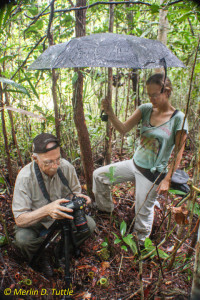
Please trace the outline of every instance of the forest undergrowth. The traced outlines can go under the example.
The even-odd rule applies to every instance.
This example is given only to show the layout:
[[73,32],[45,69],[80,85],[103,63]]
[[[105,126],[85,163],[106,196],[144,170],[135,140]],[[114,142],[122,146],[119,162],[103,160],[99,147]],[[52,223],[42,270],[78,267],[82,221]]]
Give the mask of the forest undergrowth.
[[[87,213],[95,219],[97,226],[95,232],[81,247],[80,257],[70,256],[70,267],[72,278],[73,299],[111,299],[115,300],[142,299],[152,299],[156,300],[163,299],[188,299],[191,290],[195,253],[195,244],[197,235],[198,223],[199,203],[195,203],[195,208],[191,214],[189,200],[184,202],[182,197],[170,193],[167,199],[159,200],[160,207],[155,206],[155,217],[151,237],[145,241],[145,246],[141,249],[133,232],[133,226],[135,199],[135,191],[133,182],[123,184],[112,187],[113,199],[115,206],[114,212],[110,215],[99,214],[94,208],[87,208]],[[12,242],[14,237],[14,221],[11,208],[12,196],[3,191],[0,195],[1,226],[0,231],[4,233],[1,237],[0,260],[0,299],[56,299],[62,299],[66,291],[64,276],[64,265],[54,269],[54,275],[51,279],[45,278],[43,274],[35,271],[25,262]],[[187,169],[192,158],[192,152],[185,150],[181,168]],[[6,227],[10,240],[10,244],[3,242]],[[83,189],[85,184],[84,179],[79,170],[77,170]],[[51,254],[56,242],[50,245],[48,250]],[[113,159],[119,161],[119,156],[116,152]],[[187,172],[192,179],[192,167]],[[10,291],[11,295],[5,296],[6,290]],[[52,264],[54,264],[54,259],[52,255]],[[5,226],[2,225],[5,220]]]

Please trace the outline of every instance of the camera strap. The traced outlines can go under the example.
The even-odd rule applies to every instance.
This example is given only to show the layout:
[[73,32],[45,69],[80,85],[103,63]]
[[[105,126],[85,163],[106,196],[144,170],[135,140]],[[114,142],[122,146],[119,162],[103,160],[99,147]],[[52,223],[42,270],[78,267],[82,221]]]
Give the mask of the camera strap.
[[[50,196],[46,188],[42,174],[38,165],[35,161],[34,164],[34,168],[36,176],[38,183],[43,195],[48,201],[50,203],[51,203]],[[57,170],[58,175],[60,179],[63,184],[63,185],[67,186],[71,193],[74,195],[74,194],[69,186],[68,181],[64,175],[61,169],[59,167]]]
[[63,184],[63,185],[67,186],[71,193],[74,195],[74,194],[70,187],[69,186],[68,180],[67,179],[60,168],[58,168],[57,171],[58,175],[60,179]]

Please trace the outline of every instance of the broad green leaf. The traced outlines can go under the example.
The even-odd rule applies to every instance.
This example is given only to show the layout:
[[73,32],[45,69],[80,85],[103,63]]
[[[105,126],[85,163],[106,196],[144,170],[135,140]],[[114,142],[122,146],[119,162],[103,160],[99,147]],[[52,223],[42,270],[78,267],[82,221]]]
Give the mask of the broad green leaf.
[[118,238],[119,238],[118,235],[113,232],[112,232],[115,237]]
[[179,18],[178,18],[175,20],[179,23],[181,23],[187,19],[191,14],[191,12],[189,12],[183,15]]
[[134,254],[138,253],[137,247],[135,242],[133,242],[133,243],[130,247],[132,251]]
[[32,7],[28,8],[28,11],[34,16],[38,14],[38,8],[37,7],[32,5]]
[[145,241],[144,246],[145,244],[145,248],[148,248],[152,246],[153,245],[151,240],[148,238],[146,238]]
[[27,82],[28,82],[33,92],[37,98],[38,100],[39,98],[39,96],[36,90],[31,81],[23,70],[22,71],[23,73]]
[[12,8],[12,4],[7,4],[6,7],[7,8],[6,13],[4,17],[3,24],[4,27],[7,21],[10,16],[10,15]]
[[103,247],[108,247],[108,243],[106,242],[104,242],[100,245]]
[[123,240],[126,244],[130,246],[131,249],[134,254],[137,253],[137,247],[135,241],[133,241],[132,237],[133,239],[132,235],[128,235],[128,236],[123,238]]
[[128,245],[129,245],[129,246],[133,244],[133,242],[134,242],[132,238],[133,238],[132,235],[127,235],[129,236],[123,237],[123,241]]
[[160,249],[158,249],[158,251],[160,258],[163,258],[164,259],[169,257],[169,255],[162,250]]
[[43,20],[42,19],[38,20],[35,24],[35,26],[39,29],[37,30],[41,30],[43,27]]
[[75,72],[72,78],[72,84],[75,84],[78,78],[78,74],[79,73]]
[[27,88],[25,88],[21,85],[17,83],[12,80],[6,78],[0,77],[0,82],[14,86],[15,88],[20,90],[22,92],[26,94],[31,98],[29,92],[25,89]]
[[169,191],[171,194],[180,195],[186,195],[186,193],[182,191],[178,190],[174,190],[170,189]]
[[126,233],[127,225],[125,221],[123,220],[120,225],[120,232],[122,237],[124,237],[125,233]]
[[117,238],[116,240],[115,238],[114,244],[117,244],[121,242],[121,239]]
[[0,177],[0,182],[1,184],[5,184],[5,181],[3,177]]
[[156,4],[152,4],[150,7],[152,13],[159,13],[160,7],[160,6]]
[[121,248],[122,249],[126,251],[127,253],[128,250],[126,246],[124,245],[122,245]]

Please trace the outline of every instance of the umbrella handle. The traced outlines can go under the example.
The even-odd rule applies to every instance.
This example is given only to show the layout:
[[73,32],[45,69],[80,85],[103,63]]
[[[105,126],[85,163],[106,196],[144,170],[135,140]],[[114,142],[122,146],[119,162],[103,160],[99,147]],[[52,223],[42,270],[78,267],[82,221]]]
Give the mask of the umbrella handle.
[[160,62],[163,66],[165,72],[164,77],[164,81],[163,85],[161,89],[161,93],[165,92],[164,91],[165,83],[167,75],[167,66],[165,58],[163,57],[164,58],[160,59]]
[[101,113],[100,117],[102,121],[107,122],[108,120],[108,115],[106,114],[104,114],[104,110],[102,110]]

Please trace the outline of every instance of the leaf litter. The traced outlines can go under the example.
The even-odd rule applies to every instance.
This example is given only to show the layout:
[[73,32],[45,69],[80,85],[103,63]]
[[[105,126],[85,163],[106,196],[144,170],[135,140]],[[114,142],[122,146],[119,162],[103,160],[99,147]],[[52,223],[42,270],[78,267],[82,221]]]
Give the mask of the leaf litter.
[[[190,236],[181,247],[181,251],[176,253],[176,259],[172,269],[168,271],[168,261],[159,257],[157,253],[141,261],[142,263],[142,274],[140,271],[140,258],[138,254],[134,254],[130,247],[127,246],[127,252],[122,248],[120,243],[115,244],[115,235],[120,236],[120,226],[123,221],[129,229],[135,214],[134,211],[134,200],[135,191],[132,183],[125,183],[115,186],[112,191],[115,209],[111,216],[102,216],[90,207],[87,212],[95,219],[97,226],[95,233],[81,246],[81,253],[79,258],[70,257],[70,269],[72,276],[73,299],[91,299],[96,300],[111,299],[115,300],[126,299],[141,299],[141,282],[143,289],[145,299],[188,299],[191,290],[194,259],[194,249],[191,257],[187,259],[187,255],[193,235]],[[52,278],[48,279],[41,273],[37,272],[30,268],[20,255],[18,249],[11,243],[10,245],[6,244],[0,247],[0,299],[3,294],[5,289],[10,288],[13,293],[15,289],[39,291],[36,299],[62,299],[61,295],[56,296],[52,294],[52,290],[60,291],[65,289],[64,268],[54,268],[54,274]],[[177,201],[174,195],[170,195],[173,205],[170,209],[174,217],[169,229],[167,226],[168,217],[163,222],[163,209],[155,207],[155,218],[151,236],[152,246],[158,245],[160,241],[164,238],[168,231],[173,230],[173,234],[170,235],[164,244],[159,248],[169,256],[173,251],[173,246],[176,241],[176,226],[183,225],[187,231],[187,218],[188,212],[185,206],[175,207]],[[13,241],[14,235],[14,221],[11,208],[12,195],[4,194],[0,195],[1,200],[0,205],[1,216],[5,220],[11,241]],[[35,299],[34,295],[28,295],[17,299]],[[39,294],[43,290],[48,291],[48,296]],[[142,255],[148,254],[148,249],[141,250]],[[160,273],[160,266],[162,266],[164,277],[163,279]],[[195,224],[197,218],[194,214],[193,223]],[[1,223],[1,233],[4,234],[4,230]],[[187,164],[184,159],[184,166]],[[50,248],[54,247],[53,243]]]

